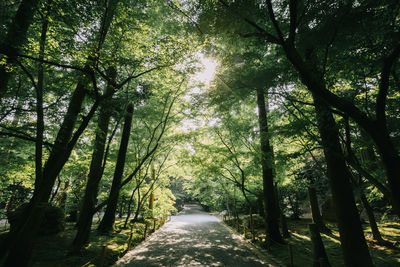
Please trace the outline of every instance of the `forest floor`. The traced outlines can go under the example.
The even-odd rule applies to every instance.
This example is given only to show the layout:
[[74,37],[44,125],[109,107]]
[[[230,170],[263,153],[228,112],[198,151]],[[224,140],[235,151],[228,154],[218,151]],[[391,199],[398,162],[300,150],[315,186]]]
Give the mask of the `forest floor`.
[[133,250],[129,252],[117,262],[116,266],[133,266],[137,267],[160,266],[254,266],[281,266],[272,259],[259,254],[255,249],[250,246],[226,227],[220,223],[219,219],[203,211],[200,205],[196,204],[187,204],[182,212],[175,216],[159,230],[146,241],[139,245]]
[[[286,239],[287,245],[275,244],[265,249],[265,229],[261,227],[256,227],[255,232],[256,239],[254,244],[268,252],[286,265],[290,266],[292,257],[293,266],[312,266],[312,246],[308,228],[308,224],[311,223],[311,219],[288,220],[287,222],[290,233],[290,237]],[[375,266],[389,267],[392,266],[400,266],[400,223],[396,222],[378,223],[379,228],[384,239],[391,242],[395,246],[383,246],[378,244],[373,239],[368,222],[363,224],[364,231],[372,258]],[[331,235],[321,234],[321,235],[331,266],[344,266],[340,244],[338,229],[335,223],[327,223],[327,225],[332,231]],[[241,222],[239,228],[232,226],[232,220],[224,222],[233,230],[237,233],[243,235],[243,225]],[[251,238],[251,234],[247,228],[246,238],[250,242]]]
[[[246,241],[243,241],[243,225],[241,221],[239,229],[230,225],[230,221],[225,221],[225,225],[221,224],[217,218],[206,213],[197,205],[187,205],[185,210],[176,216],[172,216],[170,221],[153,234],[143,243],[144,237],[145,222],[139,222],[132,224],[132,250],[128,252],[127,247],[131,229],[122,229],[123,219],[116,220],[115,232],[109,235],[99,235],[96,230],[98,218],[94,220],[90,240],[90,244],[81,255],[67,255],[76,231],[73,223],[67,223],[65,230],[57,235],[40,237],[33,253],[31,266],[40,267],[110,266],[120,259],[116,265],[141,266],[201,266],[260,266],[264,265],[277,266],[290,266],[291,258],[289,251],[289,244],[292,252],[293,266],[312,266],[312,249],[308,229],[309,219],[293,220],[287,221],[291,236],[286,240],[287,245],[274,245],[264,249],[265,231],[262,227],[255,227],[256,239],[253,245],[250,241],[251,234],[247,228]],[[400,223],[396,222],[378,223],[383,238],[396,246],[389,247],[380,245],[373,241],[371,232],[368,224],[363,224],[365,234],[375,266],[400,266]],[[340,246],[338,230],[335,224],[329,222],[327,226],[333,231],[331,235],[321,234],[331,266],[343,266],[342,252]],[[148,232],[152,232],[153,224],[149,223]],[[0,238],[6,233],[2,231]]]
[[[94,220],[90,237],[90,243],[80,255],[68,255],[74,237],[76,233],[75,223],[66,223],[65,230],[55,235],[39,237],[33,252],[30,266],[37,267],[79,267],[108,266],[113,265],[118,258],[123,256],[127,251],[129,236],[130,238],[131,228],[123,229],[124,219],[116,219],[115,231],[108,235],[100,235],[96,230],[99,220],[96,216]],[[132,233],[131,249],[144,240],[145,222],[136,222],[132,224]],[[153,221],[147,223],[149,226],[146,235],[149,235],[153,230]],[[0,239],[8,232],[4,230],[0,235]],[[156,229],[160,226],[157,222]]]

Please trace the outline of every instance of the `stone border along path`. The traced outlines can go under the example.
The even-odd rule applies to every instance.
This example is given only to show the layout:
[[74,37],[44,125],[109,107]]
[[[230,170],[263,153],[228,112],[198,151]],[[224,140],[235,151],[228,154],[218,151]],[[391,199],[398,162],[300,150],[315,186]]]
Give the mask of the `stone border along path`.
[[149,239],[140,244],[116,262],[115,266],[149,267],[154,266],[244,266],[283,266],[272,259],[269,259],[256,248],[243,241],[240,237],[236,235],[226,226],[220,223],[219,219],[203,211],[200,205],[196,204],[186,204],[183,211],[176,216],[172,216],[170,221],[153,234],[151,235]]

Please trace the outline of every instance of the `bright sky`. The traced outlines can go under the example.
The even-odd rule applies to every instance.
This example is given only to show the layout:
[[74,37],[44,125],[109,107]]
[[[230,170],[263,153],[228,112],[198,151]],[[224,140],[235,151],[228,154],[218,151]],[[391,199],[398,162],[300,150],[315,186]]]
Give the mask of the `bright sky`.
[[193,78],[198,81],[205,83],[206,86],[208,86],[210,82],[214,79],[215,72],[217,65],[217,61],[216,63],[215,59],[206,57],[204,54],[199,53],[198,56],[200,63],[201,70],[195,74]]
[[[206,57],[203,53],[198,53],[197,56],[199,60],[199,71],[192,76],[193,85],[188,92],[183,98],[187,101],[191,101],[198,94],[202,93],[210,84],[210,83],[214,78],[216,69],[218,64],[216,60],[212,58]],[[182,127],[179,127],[184,131],[189,131],[194,130],[197,128],[195,119],[184,119],[182,122]],[[197,85],[200,81],[203,85]]]

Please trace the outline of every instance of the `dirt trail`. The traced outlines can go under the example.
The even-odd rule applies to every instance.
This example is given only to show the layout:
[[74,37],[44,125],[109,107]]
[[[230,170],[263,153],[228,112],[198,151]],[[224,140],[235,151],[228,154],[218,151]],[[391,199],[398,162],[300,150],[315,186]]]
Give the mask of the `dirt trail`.
[[275,266],[262,259],[255,253],[237,236],[233,234],[214,217],[203,211],[200,205],[194,204],[189,204],[184,207],[183,212],[176,216],[172,216],[171,220],[162,227],[147,240],[131,251],[118,261],[115,266],[131,266],[139,267],[144,266],[148,267],[153,266],[261,266]]

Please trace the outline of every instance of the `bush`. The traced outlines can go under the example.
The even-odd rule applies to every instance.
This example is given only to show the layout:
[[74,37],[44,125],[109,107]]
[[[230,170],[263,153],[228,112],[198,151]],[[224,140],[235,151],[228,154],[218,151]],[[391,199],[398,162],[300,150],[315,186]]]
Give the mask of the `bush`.
[[[51,235],[56,234],[64,230],[65,226],[65,222],[64,213],[60,208],[56,207],[47,204],[38,208],[45,209],[44,217],[40,226],[39,233],[41,235]],[[10,225],[10,229],[12,232],[17,225],[24,220],[24,216],[25,212],[28,207],[28,204],[23,204],[15,210],[8,213],[8,218]]]

